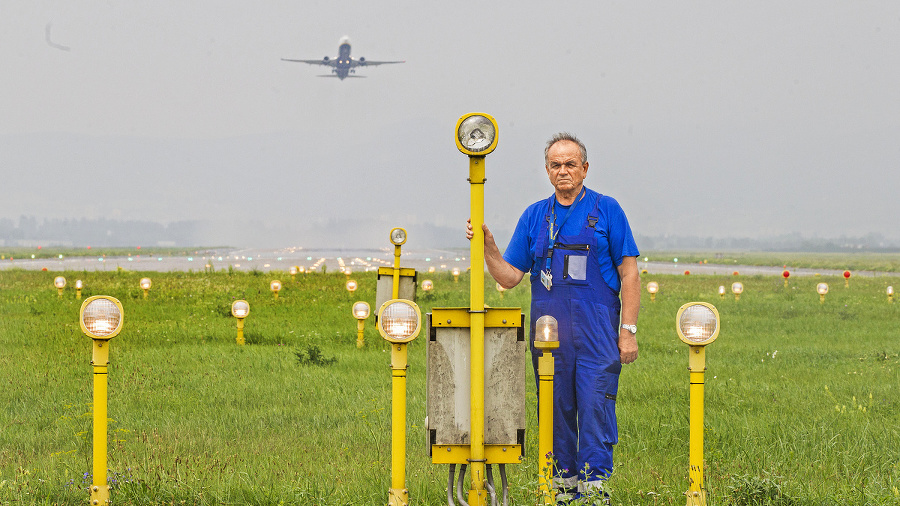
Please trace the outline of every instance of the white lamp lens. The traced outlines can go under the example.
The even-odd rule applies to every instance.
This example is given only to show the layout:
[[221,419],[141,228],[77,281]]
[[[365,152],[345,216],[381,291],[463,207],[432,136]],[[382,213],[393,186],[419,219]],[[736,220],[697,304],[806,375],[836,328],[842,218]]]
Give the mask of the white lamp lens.
[[392,338],[400,341],[405,340],[412,336],[416,330],[417,326],[417,315],[415,310],[410,305],[400,302],[395,302],[384,309],[381,316],[381,324],[385,332]]
[[457,133],[460,143],[469,151],[476,153],[486,150],[492,143],[496,134],[492,122],[483,116],[475,115],[464,120],[460,125]]
[[698,305],[689,306],[681,315],[679,322],[680,328],[685,338],[693,342],[702,343],[708,340],[716,331],[718,322],[714,312],[709,308],[703,305]]
[[99,337],[105,337],[110,335],[118,328],[121,317],[121,314],[116,304],[107,299],[100,298],[90,302],[85,308],[82,315],[82,320],[85,327],[91,335]]

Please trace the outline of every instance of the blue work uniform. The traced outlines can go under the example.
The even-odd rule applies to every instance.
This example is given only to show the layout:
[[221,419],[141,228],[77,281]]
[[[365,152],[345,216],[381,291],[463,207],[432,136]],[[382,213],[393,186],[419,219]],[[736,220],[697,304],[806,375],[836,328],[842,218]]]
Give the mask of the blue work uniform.
[[[638,251],[623,211],[615,200],[586,189],[571,206],[561,206],[554,196],[530,206],[522,216],[504,257],[511,265],[531,275],[531,341],[532,359],[536,377],[538,358],[541,352],[534,347],[534,323],[541,315],[553,315],[558,323],[560,347],[555,351],[554,402],[554,454],[558,467],[554,480],[558,487],[581,490],[599,486],[613,471],[613,445],[618,442],[615,406],[621,362],[618,346],[620,302],[619,297],[620,282],[616,268],[626,256],[639,256]],[[549,270],[552,280],[549,291],[541,280],[541,271]],[[559,232],[553,239],[550,233],[552,223]]]

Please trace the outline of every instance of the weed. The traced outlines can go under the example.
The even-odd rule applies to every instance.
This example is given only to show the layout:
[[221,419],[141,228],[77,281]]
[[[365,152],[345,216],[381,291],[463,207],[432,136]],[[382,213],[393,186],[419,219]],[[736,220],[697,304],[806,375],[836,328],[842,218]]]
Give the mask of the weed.
[[305,350],[296,351],[295,354],[300,365],[329,366],[337,362],[337,357],[326,358],[319,347],[316,345],[308,345]]

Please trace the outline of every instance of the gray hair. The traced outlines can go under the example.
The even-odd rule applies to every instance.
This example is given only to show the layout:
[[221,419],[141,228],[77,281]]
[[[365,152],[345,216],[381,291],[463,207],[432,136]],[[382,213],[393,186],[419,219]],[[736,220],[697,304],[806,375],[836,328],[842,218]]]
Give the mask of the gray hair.
[[569,141],[575,143],[578,147],[580,151],[582,164],[587,163],[587,151],[585,145],[573,134],[566,132],[559,132],[561,133],[554,134],[547,143],[544,151],[545,161],[545,165],[549,164],[548,154],[549,156],[549,150],[555,143],[563,141]]

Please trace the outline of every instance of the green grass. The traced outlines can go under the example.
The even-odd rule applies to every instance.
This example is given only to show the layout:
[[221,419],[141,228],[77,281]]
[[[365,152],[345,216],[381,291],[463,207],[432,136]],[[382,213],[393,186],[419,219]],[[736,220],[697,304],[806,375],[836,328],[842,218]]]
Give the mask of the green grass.
[[[259,504],[384,505],[390,483],[390,354],[370,319],[365,330],[366,346],[358,350],[350,303],[375,298],[375,273],[353,275],[361,287],[351,298],[340,274],[298,276],[294,283],[286,273],[199,273],[69,272],[65,277],[85,280],[85,297],[100,293],[117,297],[125,307],[125,330],[111,342],[109,385],[109,465],[115,505],[181,504],[228,505]],[[839,278],[795,278],[786,290],[780,277],[740,277],[746,288],[740,300],[718,298],[716,288],[735,281],[731,276],[644,276],[643,282],[657,280],[662,287],[654,303],[645,294],[639,323],[640,360],[624,368],[618,403],[620,433],[615,472],[609,484],[617,504],[682,505],[687,487],[688,429],[687,349],[673,330],[675,314],[682,303],[700,299],[716,304],[721,316],[721,335],[707,350],[705,458],[710,504],[900,504],[900,303],[888,304],[884,287],[899,278],[852,278],[849,290]],[[70,287],[59,300],[48,272],[4,271],[0,273],[0,343],[2,355],[0,406],[0,504],[85,504],[91,466],[91,342],[78,328],[79,303]],[[409,346],[407,480],[413,505],[445,505],[446,466],[431,465],[424,448],[425,344],[422,336]],[[513,505],[534,504],[537,450],[534,386],[529,372],[527,459],[509,470]],[[449,273],[433,274],[437,294],[418,301],[422,308],[468,306],[468,276],[454,284]],[[235,298],[247,298],[252,308],[245,327],[246,345],[239,348],[229,306]],[[495,290],[485,290],[488,305],[529,307],[527,285],[500,296]],[[145,274],[154,279],[149,298],[144,300],[137,281]],[[276,302],[270,293],[268,283],[277,276],[286,285]],[[823,305],[813,287],[823,279],[832,287]]]
[[114,247],[84,248],[50,246],[41,248],[33,247],[0,247],[0,259],[23,259],[30,258],[41,259],[65,257],[123,257],[136,255],[166,257],[195,255],[210,251],[217,248],[200,247],[196,248],[154,247]]
[[688,264],[700,262],[727,265],[778,266],[784,265],[791,269],[799,268],[838,270],[863,271],[861,270],[896,273],[900,272],[900,253],[875,253],[869,252],[849,253],[763,252],[754,251],[728,252],[704,251],[648,251],[641,259],[646,256],[652,261],[672,262],[673,258],[678,258],[679,263]]

